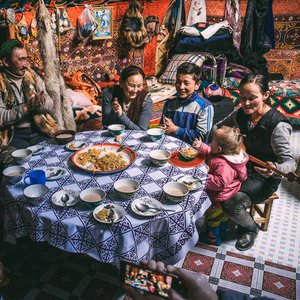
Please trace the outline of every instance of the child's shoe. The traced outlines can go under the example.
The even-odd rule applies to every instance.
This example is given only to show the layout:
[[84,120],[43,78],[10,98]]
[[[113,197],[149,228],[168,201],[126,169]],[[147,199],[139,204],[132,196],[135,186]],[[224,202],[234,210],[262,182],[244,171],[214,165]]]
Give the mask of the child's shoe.
[[220,228],[218,227],[211,227],[207,226],[206,232],[207,234],[206,238],[206,242],[212,245],[218,246],[221,245],[222,239],[221,241]]

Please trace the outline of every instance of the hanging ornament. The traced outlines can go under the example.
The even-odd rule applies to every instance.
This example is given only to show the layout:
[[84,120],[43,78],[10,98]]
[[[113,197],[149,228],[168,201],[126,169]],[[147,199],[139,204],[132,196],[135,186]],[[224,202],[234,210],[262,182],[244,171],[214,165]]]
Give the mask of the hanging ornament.
[[22,15],[22,19],[20,21],[15,27],[16,32],[16,36],[17,40],[18,40],[23,44],[24,44],[28,43],[30,38],[29,36],[29,32],[26,20],[25,21],[24,15]]
[[36,38],[38,34],[37,23],[37,21],[34,15],[33,16],[30,26],[30,34],[31,32],[32,37]]
[[63,8],[60,15],[60,22],[59,29],[60,33],[63,33],[71,29],[72,27],[69,16],[68,17],[67,9]]

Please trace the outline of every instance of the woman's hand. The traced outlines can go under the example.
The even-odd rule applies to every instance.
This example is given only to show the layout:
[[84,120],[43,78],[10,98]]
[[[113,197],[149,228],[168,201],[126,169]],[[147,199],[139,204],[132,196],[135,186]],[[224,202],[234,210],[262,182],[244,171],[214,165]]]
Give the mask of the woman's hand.
[[[273,171],[268,168],[264,168],[256,166],[253,168],[260,174],[264,177],[267,178],[273,175],[274,171]],[[276,167],[272,162],[268,161],[267,160],[266,165],[269,167],[276,168]]]
[[119,117],[122,115],[123,111],[121,105],[119,103],[117,98],[115,98],[112,103],[112,108],[113,110],[117,115]]
[[202,142],[201,138],[196,138],[193,143],[192,146],[198,149],[200,149],[202,144]]

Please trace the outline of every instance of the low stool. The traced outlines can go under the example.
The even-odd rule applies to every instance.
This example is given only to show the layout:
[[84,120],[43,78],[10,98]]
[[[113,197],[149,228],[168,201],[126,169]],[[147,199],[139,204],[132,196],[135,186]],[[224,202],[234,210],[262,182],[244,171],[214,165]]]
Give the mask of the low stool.
[[273,200],[277,199],[280,197],[275,193],[274,192],[271,196],[261,203],[257,204],[253,204],[250,209],[250,214],[253,218],[256,223],[261,224],[261,230],[263,231],[267,231],[268,229],[273,204]]

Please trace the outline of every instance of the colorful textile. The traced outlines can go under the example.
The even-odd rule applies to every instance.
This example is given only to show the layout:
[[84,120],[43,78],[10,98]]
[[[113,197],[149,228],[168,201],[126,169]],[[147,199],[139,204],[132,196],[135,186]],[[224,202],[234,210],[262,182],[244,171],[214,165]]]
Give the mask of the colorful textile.
[[195,1],[197,0],[192,0],[191,5],[189,9],[188,16],[186,23],[187,26],[190,26],[198,22],[206,22],[206,4],[205,0]]
[[[281,48],[279,49],[272,49],[267,53],[264,56],[267,61],[268,69],[270,73],[278,73],[283,75],[285,79],[300,79],[300,49],[287,49]],[[299,28],[299,38],[300,36],[300,26]],[[299,43],[300,45],[300,40]]]
[[[281,112],[284,116],[288,117],[292,125],[300,125],[300,80],[283,80],[279,81],[271,81],[269,85],[271,93],[271,97],[270,95],[272,106]],[[240,79],[234,78],[226,78],[225,84],[225,88],[230,92],[230,96],[235,106],[239,106],[239,96],[238,87]]]

